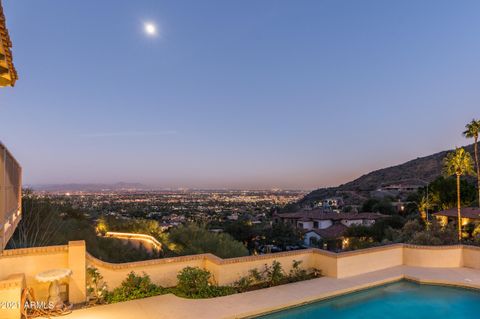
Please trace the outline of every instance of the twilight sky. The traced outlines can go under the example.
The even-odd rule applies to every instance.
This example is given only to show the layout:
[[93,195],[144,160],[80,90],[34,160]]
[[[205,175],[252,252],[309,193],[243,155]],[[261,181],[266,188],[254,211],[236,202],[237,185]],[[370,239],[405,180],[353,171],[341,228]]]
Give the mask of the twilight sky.
[[[15,155],[24,168],[24,183],[82,183],[139,182],[165,187],[314,188],[346,182],[366,172],[467,143],[460,134],[466,122],[480,115],[480,1],[387,1],[289,0],[204,1],[42,0],[4,0],[3,4],[14,47],[14,59],[20,78],[15,88],[0,89],[0,138]],[[149,36],[144,31],[145,22],[157,24],[157,36]]]

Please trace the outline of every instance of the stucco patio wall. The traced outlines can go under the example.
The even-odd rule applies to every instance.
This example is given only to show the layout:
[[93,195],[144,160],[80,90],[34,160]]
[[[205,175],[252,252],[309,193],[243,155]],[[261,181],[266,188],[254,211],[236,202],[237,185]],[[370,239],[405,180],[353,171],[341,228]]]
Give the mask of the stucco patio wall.
[[343,278],[347,277],[384,269],[402,265],[403,263],[403,245],[401,244],[377,247],[361,250],[339,253],[337,255],[337,273],[336,278]]
[[438,268],[447,268],[462,267],[464,264],[464,247],[469,247],[460,245],[452,246],[426,246],[404,245],[403,254],[403,264],[408,266]]
[[48,295],[47,291],[49,286],[49,283],[40,283],[34,278],[36,274],[54,268],[68,268],[68,245],[56,246],[29,248],[24,249],[6,250],[4,251],[0,260],[0,270],[2,274],[1,279],[17,273],[24,274],[25,276],[26,286],[34,288],[34,289],[38,298],[45,299]]
[[72,241],[67,245],[51,246],[9,250],[4,250],[0,255],[0,283],[13,275],[21,274],[25,276],[25,285],[34,289],[37,300],[46,300],[48,296],[48,291],[49,283],[40,283],[35,279],[35,275],[41,272],[55,268],[69,268],[73,270],[73,273],[69,280],[65,280],[61,282],[68,282],[68,294],[71,301],[75,303],[84,302],[86,293],[85,282],[85,245],[84,241]]
[[243,276],[246,276],[251,269],[263,270],[266,265],[271,265],[274,260],[279,261],[286,272],[290,271],[293,261],[302,261],[302,267],[307,269],[314,268],[321,270],[323,275],[336,278],[343,278],[402,265],[439,268],[467,267],[480,269],[480,248],[467,246],[440,246],[434,247],[394,244],[395,245],[384,246],[348,252],[334,253],[318,249],[311,249],[245,257],[223,259],[210,254],[197,255],[121,264],[105,263],[88,255],[88,264],[97,267],[104,277],[110,288],[117,287],[130,271],[138,273],[146,272],[154,282],[163,286],[172,286],[176,284],[176,276],[180,270],[188,266],[199,267],[209,270],[218,284],[223,285],[231,284]]
[[25,278],[23,274],[14,274],[7,276],[4,280],[0,280],[0,319],[7,319],[14,318],[16,319],[21,317],[20,298],[22,291],[25,286]]
[[174,286],[177,281],[176,277],[179,271],[186,267],[196,267],[205,268],[205,259],[208,254],[203,254],[170,258],[156,259],[136,262],[124,263],[110,263],[102,261],[92,256],[87,253],[87,265],[97,268],[104,278],[105,282],[108,284],[108,288],[112,289],[120,285],[122,281],[126,278],[129,273],[133,271],[137,274],[147,273],[154,282],[165,287]]
[[260,271],[264,270],[266,266],[271,266],[273,261],[280,262],[284,271],[288,273],[292,269],[293,261],[301,261],[301,268],[308,269],[315,268],[316,264],[314,256],[314,249],[307,249],[307,250],[284,252],[274,254],[276,258],[272,258],[273,254],[242,257],[236,258],[222,259],[212,255],[208,255],[206,259],[205,268],[209,270],[213,275],[217,284],[224,285],[232,284],[240,278],[248,275],[250,270],[255,269]]
[[466,246],[464,246],[463,253],[463,266],[469,268],[480,269],[480,247]]

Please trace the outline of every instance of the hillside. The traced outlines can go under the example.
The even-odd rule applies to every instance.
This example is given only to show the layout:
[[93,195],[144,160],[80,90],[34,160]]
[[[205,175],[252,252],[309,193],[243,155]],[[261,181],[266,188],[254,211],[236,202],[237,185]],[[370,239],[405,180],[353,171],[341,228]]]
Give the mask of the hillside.
[[[337,187],[323,188],[315,190],[305,196],[299,204],[306,204],[310,202],[333,196],[342,196],[347,204],[359,204],[369,196],[370,192],[375,190],[382,186],[401,183],[410,184],[425,184],[425,181],[431,181],[442,174],[443,159],[450,150],[448,150],[412,160],[402,164],[377,170],[364,175],[352,181]],[[464,147],[473,155],[473,144]]]

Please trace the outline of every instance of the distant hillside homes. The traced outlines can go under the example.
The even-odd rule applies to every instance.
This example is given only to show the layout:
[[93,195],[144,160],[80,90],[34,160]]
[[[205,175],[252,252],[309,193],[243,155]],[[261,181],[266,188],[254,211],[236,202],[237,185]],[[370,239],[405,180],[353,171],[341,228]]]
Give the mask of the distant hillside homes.
[[[402,164],[374,171],[364,175],[352,181],[337,187],[322,188],[313,191],[306,195],[299,203],[300,206],[307,207],[313,207],[318,203],[330,198],[341,197],[345,205],[359,205],[369,198],[377,196],[381,197],[389,195],[394,197],[399,194],[412,192],[441,176],[444,158],[451,150],[447,150],[431,155],[415,159]],[[467,151],[473,154],[473,144],[464,147]]]
[[281,222],[290,224],[299,229],[304,233],[304,245],[310,247],[320,247],[324,249],[334,250],[343,249],[348,244],[344,237],[345,231],[351,226],[356,225],[371,226],[379,219],[388,216],[377,213],[338,213],[323,209],[315,209],[313,210],[302,210],[291,213],[277,214],[274,215],[274,222]]

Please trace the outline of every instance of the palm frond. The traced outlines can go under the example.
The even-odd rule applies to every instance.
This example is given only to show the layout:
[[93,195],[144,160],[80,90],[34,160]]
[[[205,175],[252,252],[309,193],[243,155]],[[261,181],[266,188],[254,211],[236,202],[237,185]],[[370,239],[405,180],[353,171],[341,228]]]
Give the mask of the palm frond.
[[480,130],[480,120],[472,119],[472,121],[465,126],[465,130],[462,134],[467,138],[475,138],[479,136]]
[[460,176],[465,175],[475,175],[475,174],[472,156],[467,152],[466,152],[464,148],[457,148],[454,152],[448,153],[443,162],[444,165],[443,174],[447,176],[458,175]]

